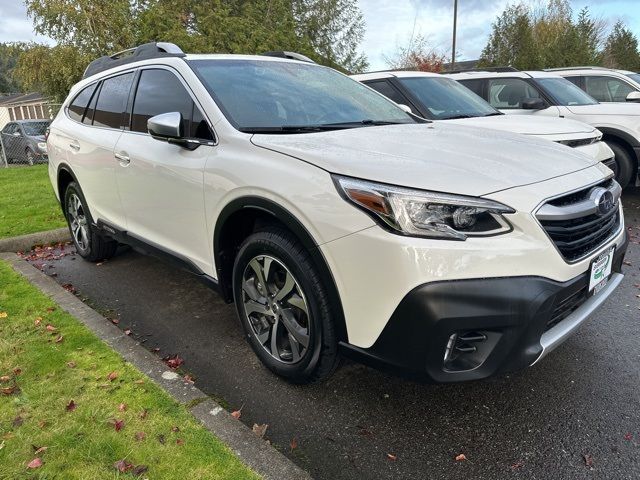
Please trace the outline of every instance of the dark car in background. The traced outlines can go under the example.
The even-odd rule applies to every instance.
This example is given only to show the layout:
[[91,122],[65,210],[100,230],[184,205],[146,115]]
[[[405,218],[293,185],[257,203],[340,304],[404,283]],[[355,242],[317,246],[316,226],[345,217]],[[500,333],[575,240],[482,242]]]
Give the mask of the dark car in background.
[[16,163],[32,165],[36,163],[48,161],[47,149],[45,138],[45,134],[51,121],[47,119],[36,119],[34,120],[21,120],[8,123],[2,130],[1,134],[1,138],[3,149],[3,153],[8,163]]

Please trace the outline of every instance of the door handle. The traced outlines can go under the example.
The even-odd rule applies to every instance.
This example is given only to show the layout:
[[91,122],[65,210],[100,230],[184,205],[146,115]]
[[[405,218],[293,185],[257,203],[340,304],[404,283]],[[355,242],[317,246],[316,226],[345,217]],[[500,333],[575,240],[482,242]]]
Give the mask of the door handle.
[[80,150],[80,145],[78,143],[74,142],[69,144],[69,147],[76,151]]
[[119,160],[121,164],[129,164],[130,162],[130,157],[124,153],[116,153],[114,154],[115,158]]

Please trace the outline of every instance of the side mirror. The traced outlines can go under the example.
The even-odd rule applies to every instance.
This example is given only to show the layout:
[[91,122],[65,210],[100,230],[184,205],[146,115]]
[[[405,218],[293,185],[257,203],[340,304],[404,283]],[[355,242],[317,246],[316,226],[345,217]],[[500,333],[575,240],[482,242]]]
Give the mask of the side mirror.
[[626,100],[628,102],[640,102],[640,92],[638,91],[635,91],[631,92],[627,95]]
[[180,112],[168,112],[149,118],[147,122],[147,128],[149,133],[154,139],[177,143],[184,137],[183,126],[183,120]]
[[547,107],[543,99],[537,98],[526,98],[521,103],[521,108],[527,110],[541,110]]
[[404,104],[397,104],[399,107],[407,113],[413,113],[411,108],[408,106]]

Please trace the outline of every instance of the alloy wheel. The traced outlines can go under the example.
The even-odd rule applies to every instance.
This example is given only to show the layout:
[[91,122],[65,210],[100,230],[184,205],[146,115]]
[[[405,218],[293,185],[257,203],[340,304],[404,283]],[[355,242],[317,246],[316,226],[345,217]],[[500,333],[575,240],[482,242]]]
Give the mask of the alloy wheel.
[[253,258],[245,268],[242,279],[242,300],[245,314],[254,335],[266,351],[276,360],[288,364],[295,364],[303,359],[310,346],[311,317],[305,296],[300,285],[291,273],[281,261],[271,256],[260,255]]
[[68,198],[67,209],[69,223],[72,234],[77,247],[83,252],[88,250],[89,246],[89,232],[87,218],[84,211],[84,208],[80,199],[76,193],[72,193]]

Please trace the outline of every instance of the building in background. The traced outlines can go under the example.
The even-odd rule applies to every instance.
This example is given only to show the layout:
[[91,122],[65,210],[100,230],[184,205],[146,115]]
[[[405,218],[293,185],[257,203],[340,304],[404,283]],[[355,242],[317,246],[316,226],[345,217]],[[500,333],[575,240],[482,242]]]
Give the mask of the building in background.
[[15,120],[38,119],[50,119],[52,114],[51,106],[43,95],[39,93],[28,93],[26,94],[20,93],[0,96],[0,130],[8,123]]

